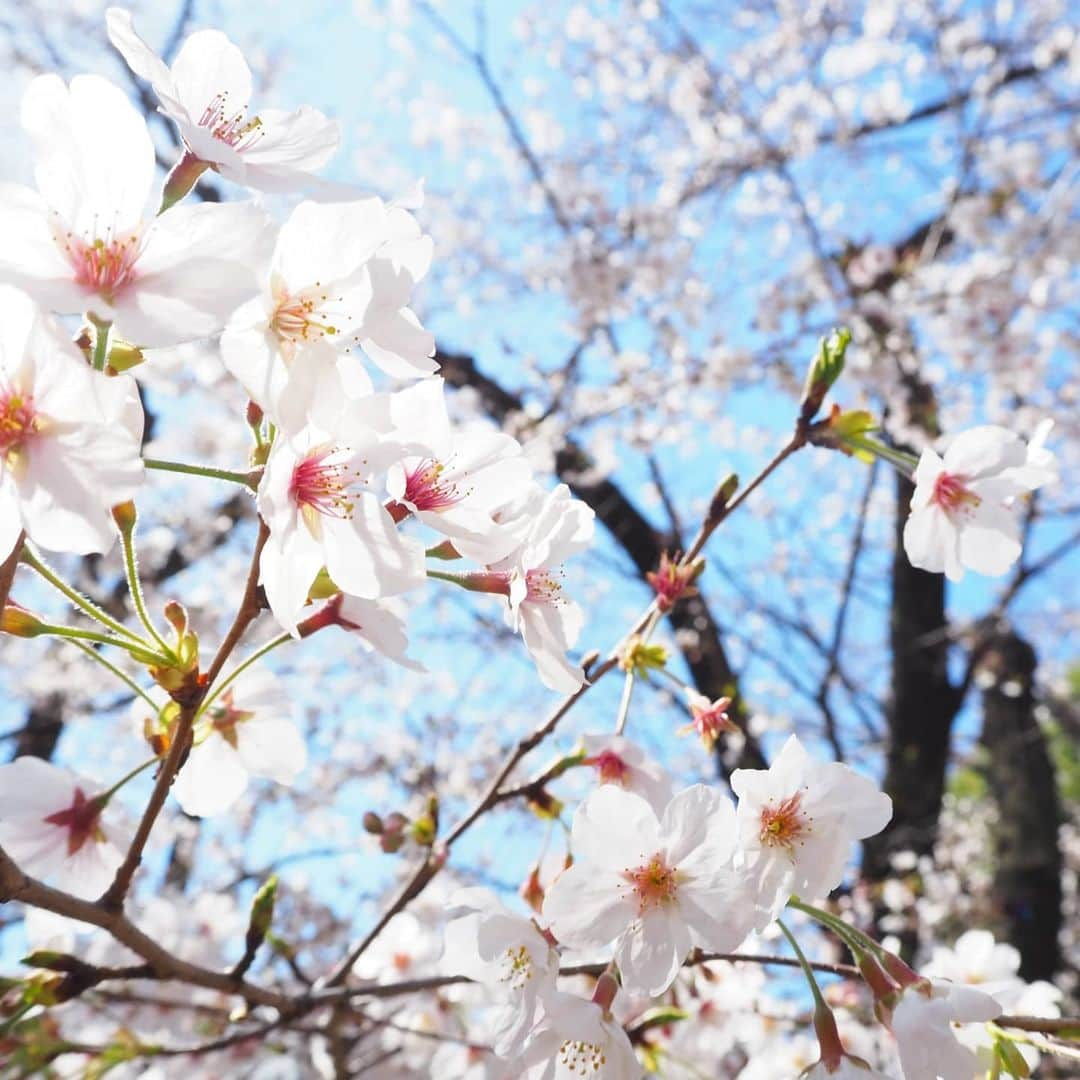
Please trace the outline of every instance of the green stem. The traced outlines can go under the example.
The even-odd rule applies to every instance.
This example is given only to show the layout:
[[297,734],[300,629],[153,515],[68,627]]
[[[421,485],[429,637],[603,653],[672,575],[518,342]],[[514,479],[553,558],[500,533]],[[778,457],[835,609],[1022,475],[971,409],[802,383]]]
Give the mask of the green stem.
[[97,797],[103,806],[108,802],[117,791],[132,779],[153,765],[158,764],[159,758],[155,756],[144,762],[129,772],[107,790]]
[[147,703],[154,708],[155,712],[159,709],[159,705],[134,680],[95,649],[78,640],[71,640],[74,645],[107,669]]
[[910,478],[918,464],[919,459],[915,456],[887,445],[877,440],[864,435],[849,435],[844,437],[844,442],[858,448],[866,451],[882,459],[891,464]]
[[881,956],[886,952],[880,944],[861,931],[837,917],[810,904],[804,902],[793,896],[788,902],[788,906],[805,914],[829,929],[843,941],[856,956],[861,952],[869,952],[875,956]]
[[238,484],[254,489],[258,485],[253,482],[251,474],[205,466],[168,461],[160,459],[144,458],[144,465],[149,469],[211,478]]
[[145,603],[138,571],[134,537],[135,526],[133,522],[130,527],[120,529],[126,575],[130,594],[139,619],[161,650],[165,657],[173,657],[172,651],[154,626]]
[[672,672],[666,667],[660,667],[650,670],[649,675],[653,673],[663,675],[677,686],[684,691],[697,691],[691,686]]
[[98,371],[104,370],[108,354],[108,343],[111,325],[110,321],[99,320],[90,315],[90,320],[95,328],[94,349],[92,359],[93,368]]
[[825,1001],[811,966],[793,934],[781,919],[777,919],[777,924],[783,934],[786,938],[800,964],[804,975],[809,985],[816,1006],[820,1008],[827,1008]]
[[264,644],[256,650],[236,667],[224,680],[211,690],[202,703],[196,715],[196,719],[205,713],[218,697],[246,670],[264,656],[281,645],[294,640],[290,634],[284,633]]
[[28,543],[23,550],[22,561],[71,601],[77,607],[89,616],[116,633],[124,635],[141,644],[145,645],[141,638],[68,584],[46,565]]
[[151,657],[163,665],[167,663],[166,657],[157,654],[134,642],[116,637],[87,630],[55,624],[41,622],[37,624],[35,637],[40,634],[60,637],[72,640],[78,640],[94,642],[100,644],[114,646],[130,652],[137,651]]

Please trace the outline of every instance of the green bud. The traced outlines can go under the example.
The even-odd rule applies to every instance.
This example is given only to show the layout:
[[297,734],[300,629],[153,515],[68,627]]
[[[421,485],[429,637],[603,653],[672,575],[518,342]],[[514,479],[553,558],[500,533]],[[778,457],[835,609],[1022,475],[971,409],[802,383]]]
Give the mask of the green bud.
[[851,332],[846,327],[833,330],[820,340],[809,370],[803,392],[800,419],[804,423],[808,423],[816,416],[827,393],[839,377],[844,367],[846,350],[851,340]]
[[259,889],[253,898],[248,928],[245,940],[245,949],[251,953],[264,941],[272,921],[278,884],[278,877],[272,874]]

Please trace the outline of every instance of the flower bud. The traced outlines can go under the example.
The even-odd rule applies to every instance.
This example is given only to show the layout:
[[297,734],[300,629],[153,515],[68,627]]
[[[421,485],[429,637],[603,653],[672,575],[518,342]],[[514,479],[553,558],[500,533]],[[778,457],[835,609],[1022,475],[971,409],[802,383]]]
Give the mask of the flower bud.
[[256,429],[260,427],[264,418],[264,414],[262,409],[254,400],[249,400],[246,409],[245,416],[246,422],[251,429]]
[[382,820],[377,813],[370,811],[366,811],[362,818],[362,826],[367,833],[374,835],[381,835],[384,831],[384,825]]
[[731,473],[725,479],[717,488],[711,500],[707,521],[716,522],[722,517],[739,486],[739,480],[737,474]]
[[174,629],[180,639],[187,633],[189,623],[188,614],[184,606],[176,600],[169,600],[164,607],[164,617]]
[[688,596],[696,595],[697,591],[691,585],[705,568],[705,561],[701,558],[696,559],[688,565],[684,566],[679,563],[678,559],[672,560],[665,551],[661,556],[658,570],[646,573],[646,579],[657,595],[658,608],[662,612],[670,611],[677,601]]
[[112,507],[112,516],[122,535],[129,535],[135,527],[137,520],[137,511],[134,503],[130,500]]
[[530,795],[527,800],[528,807],[538,817],[544,820],[550,820],[557,819],[561,814],[564,808],[564,802],[551,795],[546,789],[542,789]]
[[851,340],[851,331],[845,328],[834,329],[820,340],[809,370],[803,392],[800,414],[800,421],[805,424],[812,420],[819,411],[825,396],[843,371],[846,350]]
[[9,599],[0,616],[0,632],[18,637],[29,638],[35,637],[45,632],[45,624],[32,612]]
[[271,874],[253,897],[248,929],[245,938],[245,950],[252,953],[263,941],[270,927],[274,910],[278,880],[277,875]]

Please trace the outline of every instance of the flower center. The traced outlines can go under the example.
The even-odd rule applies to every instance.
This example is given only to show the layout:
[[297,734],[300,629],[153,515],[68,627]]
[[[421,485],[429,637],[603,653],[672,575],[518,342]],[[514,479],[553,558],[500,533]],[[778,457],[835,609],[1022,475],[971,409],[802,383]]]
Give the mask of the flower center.
[[703,698],[699,701],[691,701],[689,707],[693,722],[681,730],[685,732],[691,730],[696,731],[706,749],[711,751],[715,746],[722,732],[737,730],[729,717],[727,711],[731,704],[731,698],[723,697],[712,703]]
[[798,792],[776,804],[770,803],[761,809],[759,840],[766,847],[783,847],[789,854],[793,854],[796,844],[802,845],[810,831],[810,819],[802,811],[802,792]]
[[241,153],[250,149],[262,138],[262,120],[257,116],[247,120],[245,107],[233,112],[228,103],[228,92],[224,91],[214,95],[198,122],[198,126],[209,130],[214,138]]
[[301,344],[338,335],[342,330],[335,322],[342,318],[347,320],[352,317],[346,313],[340,313],[336,316],[325,306],[340,299],[328,296],[317,281],[314,285],[291,294],[282,280],[275,274],[272,286],[275,307],[270,319],[270,327],[289,351]]
[[557,606],[563,602],[562,594],[563,590],[561,583],[555,580],[549,571],[541,569],[534,569],[527,572],[526,577],[527,590],[526,601]]
[[663,855],[656,853],[636,868],[623,870],[622,878],[632,886],[633,893],[637,896],[639,914],[651,908],[660,907],[673,902],[676,896],[678,881],[678,873],[677,868],[669,866]]
[[594,756],[584,759],[583,764],[597,768],[602,783],[616,783],[620,785],[624,785],[629,776],[630,768],[626,763],[615,751],[608,749]]
[[236,750],[238,743],[237,726],[249,720],[254,716],[253,712],[239,709],[235,706],[231,689],[225,692],[221,699],[221,705],[216,706],[209,711],[212,728],[230,745]]
[[530,950],[523,944],[516,947],[511,946],[507,948],[504,954],[504,973],[500,977],[500,981],[508,984],[512,990],[521,990],[533,976],[534,967]]
[[965,477],[943,472],[938,475],[935,481],[932,501],[949,513],[960,512],[977,507],[981,501],[980,497],[965,486]]
[[96,842],[104,840],[104,835],[99,825],[99,819],[103,806],[97,799],[88,799],[80,787],[75,787],[72,805],[66,809],[45,817],[44,822],[68,829],[67,852],[70,857],[78,852],[89,838]]
[[444,480],[445,464],[432,459],[424,459],[406,475],[404,499],[419,511],[442,511],[462,501],[468,493],[460,490],[457,484]]
[[99,294],[110,302],[136,279],[135,266],[141,251],[139,234],[135,232],[119,237],[94,238],[90,242],[68,231],[57,234],[57,242],[73,269],[76,283]]
[[32,395],[12,389],[0,389],[0,460],[14,458],[28,439],[39,431],[40,421],[35,411]]
[[331,460],[337,449],[331,449],[313,453],[295,466],[289,489],[289,493],[300,509],[310,528],[317,527],[317,515],[336,518],[350,518],[356,505],[351,492],[351,487],[359,478],[359,474],[344,461]]
[[559,1052],[559,1058],[563,1067],[576,1075],[586,1076],[590,1074],[599,1073],[606,1063],[606,1055],[602,1045],[581,1040],[565,1040],[561,1046]]

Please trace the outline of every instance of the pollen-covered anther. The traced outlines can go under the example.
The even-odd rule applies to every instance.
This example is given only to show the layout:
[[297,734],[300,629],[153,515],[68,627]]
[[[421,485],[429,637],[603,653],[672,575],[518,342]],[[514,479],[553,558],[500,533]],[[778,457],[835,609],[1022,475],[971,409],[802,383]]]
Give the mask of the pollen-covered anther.
[[506,949],[504,956],[504,973],[500,975],[500,981],[509,984],[511,989],[520,990],[532,979],[534,972],[534,966],[530,950],[523,944],[515,947],[511,946]]
[[110,301],[134,281],[136,264],[141,251],[139,234],[135,231],[124,236],[95,237],[89,241],[69,231],[56,234],[57,242],[74,271],[74,279],[80,285],[98,293]]
[[332,461],[333,449],[309,456],[298,463],[294,469],[289,491],[290,495],[302,511],[316,513],[323,516],[339,518],[350,518],[355,508],[355,499],[351,491],[352,484],[359,481],[359,474],[345,463]]
[[581,1040],[573,1040],[569,1039],[563,1042],[559,1050],[559,1059],[563,1066],[572,1073],[584,1076],[598,1073],[606,1063],[606,1055],[601,1045]]
[[0,458],[6,458],[17,453],[29,438],[35,434],[39,426],[39,420],[31,395],[14,389],[5,389],[0,386]]
[[562,584],[556,580],[550,571],[543,569],[535,569],[527,572],[526,576],[527,592],[527,600],[534,602],[558,605],[564,601]]
[[761,809],[759,841],[766,847],[781,847],[793,854],[795,846],[802,844],[809,833],[812,819],[805,814],[802,808],[802,792],[796,793],[777,803],[770,802]]
[[231,113],[228,102],[228,91],[215,94],[205,109],[198,122],[198,126],[207,129],[215,139],[240,152],[251,149],[261,138],[263,124],[258,115],[247,120],[245,107]]
[[342,298],[331,296],[322,290],[320,283],[292,294],[280,280],[274,280],[273,287],[274,310],[270,318],[270,327],[284,345],[297,345],[339,335],[343,332],[342,323],[351,320],[350,314],[332,311],[333,305],[342,303]]
[[404,495],[404,499],[419,511],[430,511],[437,512],[449,508],[466,498],[467,492],[463,492],[457,484],[443,479],[446,469],[445,464],[433,459],[424,459],[407,474]]
[[674,902],[678,887],[678,873],[677,868],[670,866],[662,854],[656,853],[637,867],[624,869],[622,877],[630,886],[637,900],[639,913]]
[[981,503],[981,498],[967,487],[963,476],[942,471],[935,480],[932,501],[948,513],[955,513],[973,509]]

